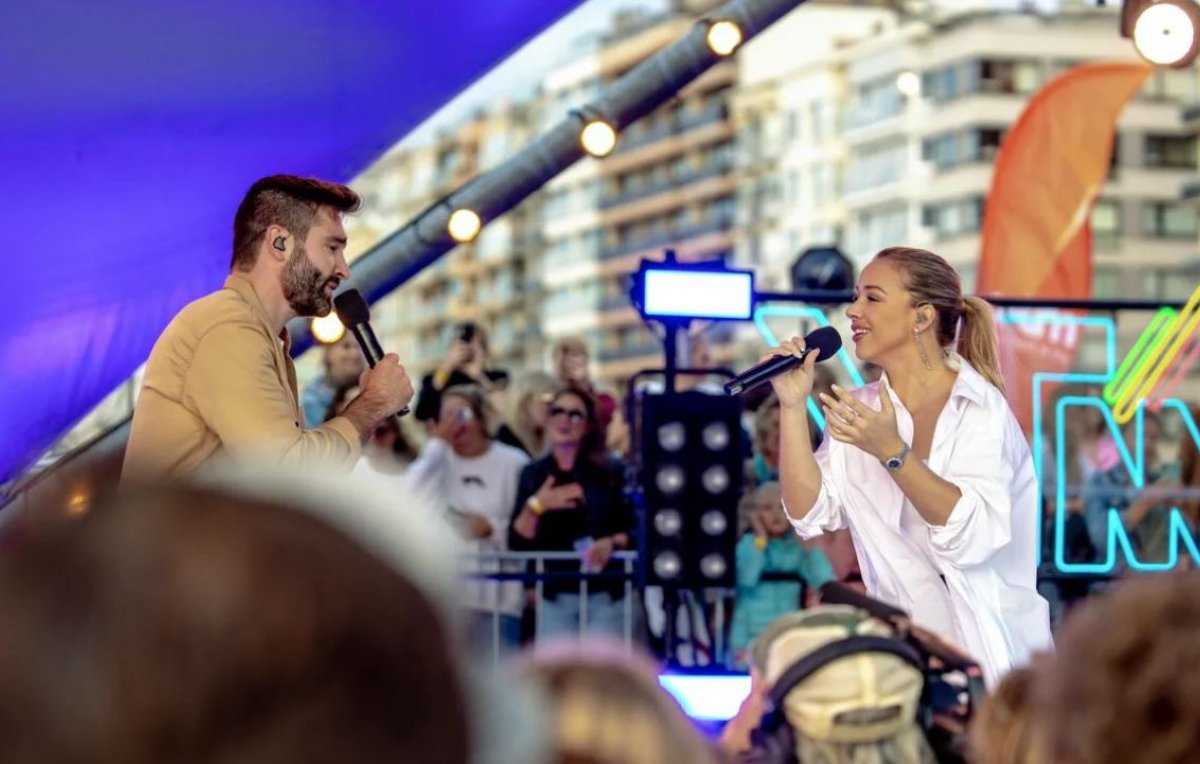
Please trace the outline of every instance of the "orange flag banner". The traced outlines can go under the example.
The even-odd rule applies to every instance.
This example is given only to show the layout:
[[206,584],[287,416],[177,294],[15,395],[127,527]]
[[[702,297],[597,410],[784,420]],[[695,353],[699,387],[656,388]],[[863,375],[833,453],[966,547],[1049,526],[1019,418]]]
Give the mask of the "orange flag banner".
[[[976,293],[989,296],[1085,299],[1092,295],[1092,245],[1089,221],[1092,206],[1109,173],[1116,122],[1123,108],[1154,69],[1142,62],[1101,62],[1080,65],[1055,78],[1035,94],[1002,143],[986,203]],[[1074,363],[1079,333],[1072,328],[1031,322],[999,325],[1001,362],[1010,404],[1027,433],[1032,427],[1031,375],[1035,372],[1066,372]]]

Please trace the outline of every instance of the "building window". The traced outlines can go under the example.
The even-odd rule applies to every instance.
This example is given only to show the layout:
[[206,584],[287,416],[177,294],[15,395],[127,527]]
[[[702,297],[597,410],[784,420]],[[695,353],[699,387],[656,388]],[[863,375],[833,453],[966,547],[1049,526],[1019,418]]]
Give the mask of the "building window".
[[1003,138],[1004,132],[1001,128],[976,128],[963,131],[955,131],[936,135],[926,139],[922,145],[922,157],[933,164],[941,171],[962,164],[972,162],[990,162],[995,159]]
[[896,86],[895,74],[861,84],[857,87],[856,96],[847,114],[847,127],[853,128],[866,126],[900,114],[904,106],[904,98]]
[[1115,238],[1121,235],[1121,227],[1120,205],[1116,201],[1102,199],[1096,201],[1091,212],[1090,221],[1093,234],[1096,238]]
[[1196,145],[1194,136],[1153,134],[1147,134],[1144,140],[1144,155],[1146,167],[1185,169],[1196,169]]
[[978,62],[979,80],[979,91],[986,93],[1025,94],[1034,92],[1039,85],[1040,75],[1038,65],[1034,62],[1028,61],[986,59]]
[[849,253],[853,256],[870,256],[884,248],[904,243],[908,238],[908,210],[906,206],[887,206],[863,212],[858,215],[848,237]]
[[925,206],[922,210],[922,223],[925,227],[933,229],[938,240],[979,232],[983,216],[983,197],[971,197],[966,199],[952,200]]
[[906,173],[908,148],[906,144],[890,142],[865,148],[849,164],[846,170],[845,184],[847,192],[856,192],[874,188],[898,181]]
[[1191,204],[1176,202],[1150,202],[1143,209],[1143,232],[1146,236],[1156,238],[1187,239],[1196,238],[1198,230],[1197,225],[1197,211]]

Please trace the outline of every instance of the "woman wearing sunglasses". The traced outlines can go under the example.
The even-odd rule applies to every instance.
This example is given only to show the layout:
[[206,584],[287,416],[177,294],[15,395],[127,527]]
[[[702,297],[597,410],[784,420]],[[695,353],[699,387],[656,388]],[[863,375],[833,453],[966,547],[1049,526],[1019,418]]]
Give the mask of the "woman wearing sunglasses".
[[[620,465],[609,459],[604,448],[603,430],[598,421],[594,400],[585,392],[572,386],[556,390],[549,402],[546,430],[547,455],[527,465],[521,473],[509,537],[510,548],[515,551],[547,552],[582,551],[584,573],[620,573],[621,565],[609,562],[613,552],[631,547],[632,511],[623,494]],[[618,635],[623,633],[624,583],[621,579],[588,579],[586,620],[583,616],[580,580],[551,578],[544,583],[542,608],[538,620],[538,638],[561,633],[599,632]],[[580,571],[580,564],[573,561],[546,561],[546,572]]]

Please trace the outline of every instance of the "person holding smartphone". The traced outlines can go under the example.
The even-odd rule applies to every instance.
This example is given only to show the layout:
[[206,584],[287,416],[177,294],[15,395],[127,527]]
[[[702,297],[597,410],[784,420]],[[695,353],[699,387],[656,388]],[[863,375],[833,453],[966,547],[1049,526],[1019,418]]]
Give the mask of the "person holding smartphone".
[[434,371],[424,376],[421,382],[413,417],[429,426],[436,422],[440,412],[440,397],[443,391],[450,387],[462,385],[476,385],[489,395],[507,388],[509,377],[507,370],[488,368],[489,350],[486,329],[474,323],[466,322],[457,327],[445,358]]

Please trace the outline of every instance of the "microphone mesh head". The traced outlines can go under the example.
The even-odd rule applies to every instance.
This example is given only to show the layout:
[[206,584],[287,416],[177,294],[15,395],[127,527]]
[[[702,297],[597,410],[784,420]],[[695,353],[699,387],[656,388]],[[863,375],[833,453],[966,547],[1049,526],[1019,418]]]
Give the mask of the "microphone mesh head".
[[817,362],[823,361],[835,355],[842,348],[842,340],[836,329],[830,326],[825,326],[810,332],[805,338],[806,347],[818,348]]
[[343,325],[350,326],[369,323],[370,317],[370,312],[368,304],[357,289],[349,289],[334,297],[334,308]]

